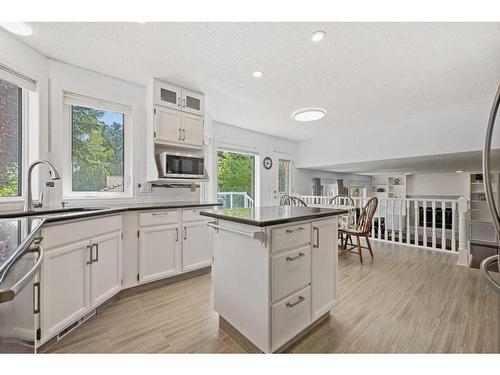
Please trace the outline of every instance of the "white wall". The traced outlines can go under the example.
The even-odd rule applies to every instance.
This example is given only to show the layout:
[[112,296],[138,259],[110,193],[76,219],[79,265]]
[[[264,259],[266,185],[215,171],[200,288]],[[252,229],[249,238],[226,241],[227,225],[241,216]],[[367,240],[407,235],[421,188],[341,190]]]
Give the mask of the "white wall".
[[[330,136],[324,136],[297,143],[297,167],[316,168],[345,163],[369,161],[471,151],[481,150],[483,146],[487,122],[492,102],[482,102],[466,106],[458,106],[431,113],[426,113],[400,120],[388,119],[384,122],[361,124],[354,128],[333,128]],[[498,137],[494,147],[500,147],[500,137]]]
[[424,196],[429,197],[445,197],[454,198],[462,196],[469,197],[469,173],[454,173],[416,174],[407,176],[407,196],[418,197]]

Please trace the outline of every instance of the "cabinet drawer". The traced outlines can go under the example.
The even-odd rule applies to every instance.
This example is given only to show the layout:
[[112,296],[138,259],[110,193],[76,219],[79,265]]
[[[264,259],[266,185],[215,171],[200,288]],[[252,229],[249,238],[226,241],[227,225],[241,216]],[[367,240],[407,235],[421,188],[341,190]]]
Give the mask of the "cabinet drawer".
[[301,224],[295,225],[274,229],[272,231],[272,251],[275,252],[291,248],[296,248],[310,243],[311,235],[311,228],[309,223],[305,224]]
[[272,349],[273,351],[281,347],[307,327],[311,323],[310,311],[311,307],[310,292],[310,285],[302,290],[292,295],[286,299],[272,306]]
[[204,208],[188,209],[184,209],[182,210],[183,218],[183,222],[205,221],[209,221],[211,218],[205,216],[201,216],[200,213],[201,211],[209,209],[210,208],[206,207]]
[[311,250],[309,244],[308,246],[284,253],[272,258],[272,295],[273,301],[280,300],[289,294],[306,286],[311,282]]
[[160,225],[178,223],[178,210],[161,210],[163,211],[145,212],[139,214],[139,226],[145,226]]

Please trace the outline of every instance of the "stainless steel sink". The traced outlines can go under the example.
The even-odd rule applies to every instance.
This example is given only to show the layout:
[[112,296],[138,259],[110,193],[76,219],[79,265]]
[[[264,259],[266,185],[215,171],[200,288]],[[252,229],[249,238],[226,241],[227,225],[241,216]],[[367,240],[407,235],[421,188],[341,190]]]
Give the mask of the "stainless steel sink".
[[89,212],[99,211],[107,209],[106,207],[68,207],[70,208],[47,209],[41,209],[30,211],[24,212],[24,211],[4,213],[0,213],[0,218],[10,218],[30,216],[67,216],[76,215],[84,213]]

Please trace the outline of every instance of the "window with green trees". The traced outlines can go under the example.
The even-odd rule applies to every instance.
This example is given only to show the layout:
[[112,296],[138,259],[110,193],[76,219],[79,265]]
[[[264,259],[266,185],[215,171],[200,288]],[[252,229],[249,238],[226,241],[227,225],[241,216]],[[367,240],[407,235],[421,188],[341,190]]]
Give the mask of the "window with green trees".
[[217,184],[218,198],[225,208],[252,207],[255,199],[255,156],[247,154],[225,151],[219,151],[217,156]]
[[125,115],[121,113],[101,110],[80,106],[72,105],[71,110],[72,142],[72,191],[77,192],[124,192],[124,131]]
[[0,80],[0,197],[12,197],[21,196],[22,142],[22,110],[23,104],[22,93],[22,89],[16,85]]

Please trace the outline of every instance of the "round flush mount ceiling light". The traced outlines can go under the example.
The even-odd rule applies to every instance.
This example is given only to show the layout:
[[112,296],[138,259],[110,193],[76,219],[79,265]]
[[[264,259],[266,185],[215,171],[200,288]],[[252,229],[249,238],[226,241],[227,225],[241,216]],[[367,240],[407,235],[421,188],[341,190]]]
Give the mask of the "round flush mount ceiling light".
[[33,32],[31,26],[23,22],[2,22],[0,25],[1,26],[8,31],[14,34],[22,36],[28,36],[32,34]]
[[261,78],[263,76],[263,72],[261,71],[257,71],[259,70],[255,71],[252,74],[253,77],[256,78]]
[[292,117],[297,121],[303,122],[307,122],[319,120],[326,116],[326,110],[322,108],[315,107],[311,107],[309,108],[303,108],[296,111],[292,113]]
[[314,31],[316,32],[312,33],[311,38],[313,42],[318,42],[326,38],[326,34],[327,35],[325,31],[320,30],[318,31]]

